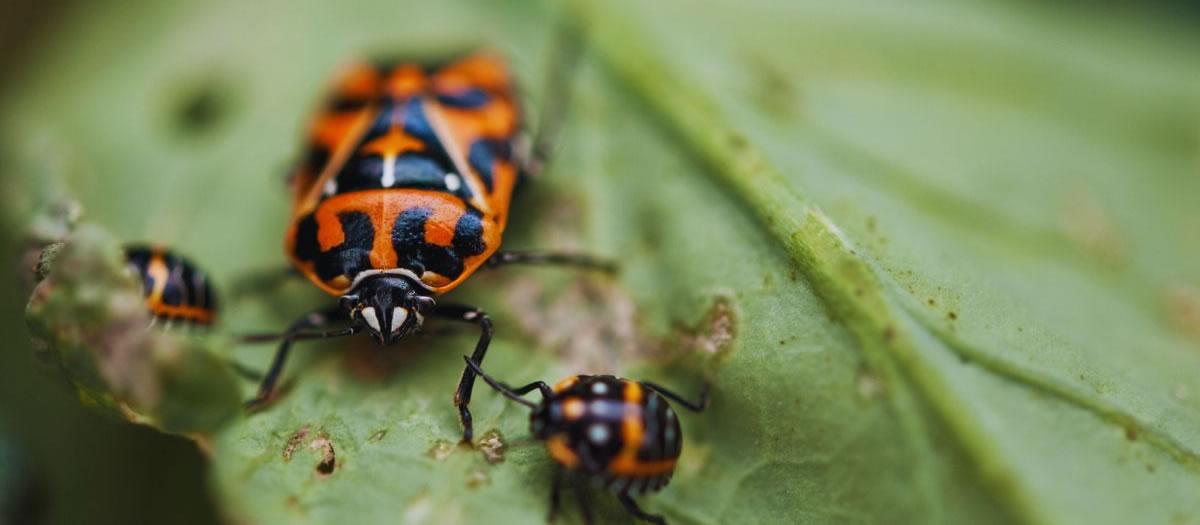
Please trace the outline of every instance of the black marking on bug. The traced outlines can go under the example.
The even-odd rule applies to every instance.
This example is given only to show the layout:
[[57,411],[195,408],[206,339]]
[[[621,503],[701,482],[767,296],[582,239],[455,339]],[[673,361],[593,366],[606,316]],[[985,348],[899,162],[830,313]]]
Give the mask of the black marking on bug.
[[341,275],[351,279],[361,271],[372,268],[369,257],[372,246],[374,234],[374,227],[368,214],[353,211],[340,213],[338,217],[344,236],[343,242],[327,251],[321,251],[317,238],[317,223],[311,214],[303,218],[298,225],[295,253],[300,260],[314,262],[316,273],[322,279],[327,281]]
[[426,223],[433,212],[427,208],[413,208],[404,211],[398,216],[393,229],[392,242],[398,258],[397,263],[400,267],[411,269],[418,275],[428,270],[454,280],[464,271],[464,258],[485,252],[485,244],[482,238],[483,228],[479,212],[470,209],[462,215],[456,225],[455,234],[450,247],[426,243],[425,236]]

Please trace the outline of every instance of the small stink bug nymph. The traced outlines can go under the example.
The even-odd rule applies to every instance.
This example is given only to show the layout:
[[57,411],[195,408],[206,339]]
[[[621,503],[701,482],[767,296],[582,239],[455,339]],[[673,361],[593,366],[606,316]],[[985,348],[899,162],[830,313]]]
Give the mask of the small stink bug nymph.
[[[292,342],[304,339],[344,336],[365,331],[384,347],[419,329],[428,316],[475,324],[481,332],[472,359],[483,362],[493,331],[489,317],[477,307],[439,302],[434,298],[451,291],[480,268],[514,263],[569,264],[610,269],[612,265],[577,255],[499,251],[517,181],[543,165],[545,125],[531,148],[522,147],[521,117],[509,71],[499,56],[479,51],[437,65],[404,61],[381,64],[358,64],[345,72],[319,113],[310,132],[305,159],[291,176],[292,212],[285,245],[292,266],[319,288],[339,298],[339,306],[305,314],[283,333],[246,337],[247,341],[283,340],[250,408],[258,407],[270,399]],[[473,370],[465,368],[454,398],[463,427],[463,441],[471,441],[472,427],[468,406],[475,379]],[[349,322],[345,328],[320,330],[335,322]]]
[[[660,490],[670,481],[682,448],[682,437],[678,419],[667,398],[695,412],[703,411],[708,403],[707,387],[702,392],[699,402],[693,403],[654,383],[640,382],[608,375],[576,375],[565,378],[552,387],[540,380],[514,389],[488,375],[472,360],[464,356],[468,367],[503,395],[531,409],[530,428],[534,437],[545,442],[550,455],[559,465],[552,485],[550,511],[551,520],[557,513],[563,471],[571,472],[605,487],[614,493],[625,508],[635,517],[654,523],[665,524],[664,517],[644,512],[632,496]],[[543,397],[540,403],[534,403],[521,396],[537,389]],[[581,509],[587,522],[592,520],[581,497]]]
[[207,276],[190,261],[172,252],[161,248],[139,245],[125,246],[125,254],[130,268],[143,284],[143,292],[146,306],[154,317],[153,322],[170,326],[178,323],[184,326],[209,326],[215,322],[217,313],[217,302],[215,293]]

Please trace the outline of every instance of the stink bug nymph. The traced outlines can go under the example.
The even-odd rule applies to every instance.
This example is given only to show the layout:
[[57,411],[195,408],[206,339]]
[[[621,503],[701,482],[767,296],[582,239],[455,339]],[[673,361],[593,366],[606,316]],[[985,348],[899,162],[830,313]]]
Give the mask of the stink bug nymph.
[[[351,335],[365,330],[382,345],[389,345],[418,329],[429,316],[475,324],[481,333],[471,358],[482,363],[492,336],[492,324],[486,313],[472,306],[441,303],[434,298],[451,291],[480,268],[515,263],[570,264],[611,270],[612,264],[577,255],[499,251],[517,181],[545,164],[540,157],[549,149],[545,124],[531,147],[522,147],[521,116],[509,72],[502,59],[486,51],[435,64],[402,61],[382,64],[359,63],[344,73],[313,123],[304,160],[291,176],[292,212],[285,245],[292,266],[314,284],[339,299],[339,306],[305,314],[283,333],[246,337],[246,341],[283,340],[250,406],[257,407],[269,400],[294,340]],[[476,375],[465,368],[454,398],[463,427],[463,441],[471,441],[472,427],[468,406]],[[341,320],[349,326],[326,331],[315,330]]]
[[142,282],[145,305],[153,317],[152,323],[167,326],[178,324],[182,326],[209,326],[215,322],[218,310],[216,295],[206,274],[188,259],[163,248],[140,245],[130,245],[124,249],[129,268]]
[[[551,521],[557,514],[563,472],[574,473],[612,491],[627,510],[636,517],[653,523],[666,524],[664,517],[642,511],[632,496],[661,490],[670,481],[682,448],[682,436],[678,419],[667,398],[695,412],[703,411],[708,403],[708,389],[704,388],[698,402],[694,403],[654,383],[635,381],[608,375],[576,375],[565,378],[552,387],[540,380],[513,389],[488,375],[472,360],[463,356],[469,368],[503,395],[531,409],[530,428],[534,437],[545,442],[548,451],[559,467],[552,482],[550,514]],[[535,404],[521,396],[538,389],[543,399]],[[581,498],[581,509],[587,522],[591,521],[585,498]]]

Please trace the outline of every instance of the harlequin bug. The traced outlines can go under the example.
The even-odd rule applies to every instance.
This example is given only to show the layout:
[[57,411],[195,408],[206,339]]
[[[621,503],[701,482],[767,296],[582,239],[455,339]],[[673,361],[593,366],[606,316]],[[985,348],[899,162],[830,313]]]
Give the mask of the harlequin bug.
[[143,292],[146,306],[154,317],[153,323],[180,324],[193,326],[208,326],[215,322],[217,314],[217,299],[208,277],[189,260],[162,248],[132,244],[124,249],[129,268],[143,281]]
[[[664,397],[696,412],[702,412],[708,405],[708,387],[702,390],[699,402],[693,403],[654,383],[640,382],[608,375],[574,375],[563,379],[552,387],[539,380],[514,389],[496,380],[482,370],[477,363],[464,356],[469,368],[503,395],[531,409],[530,424],[531,432],[536,439],[545,441],[548,452],[559,465],[552,484],[550,519],[557,513],[563,471],[571,472],[605,487],[616,494],[623,506],[634,516],[654,523],[665,524],[664,517],[642,511],[632,496],[660,490],[670,481],[682,449],[682,437],[677,416]],[[541,403],[534,403],[521,396],[537,389],[542,395]],[[581,509],[587,522],[591,522],[585,499],[581,498]]]
[[[545,142],[540,140],[530,152],[522,151],[519,135],[521,120],[510,76],[503,62],[495,55],[481,51],[439,64],[423,65],[412,62],[355,65],[344,74],[313,124],[306,159],[291,176],[293,210],[285,245],[292,266],[327,293],[339,297],[339,307],[305,314],[283,333],[248,337],[247,341],[283,340],[250,408],[258,407],[270,399],[293,340],[352,335],[364,330],[385,346],[419,329],[427,315],[472,323],[482,331],[472,358],[482,363],[493,332],[490,318],[476,307],[438,303],[434,298],[452,290],[481,267],[515,263],[570,264],[610,269],[610,264],[577,255],[498,251],[509,216],[510,199],[520,176],[537,170]],[[454,399],[464,428],[463,439],[470,442],[473,430],[468,407],[475,377],[468,367],[463,373]],[[310,331],[338,320],[349,321],[349,327],[327,331]]]

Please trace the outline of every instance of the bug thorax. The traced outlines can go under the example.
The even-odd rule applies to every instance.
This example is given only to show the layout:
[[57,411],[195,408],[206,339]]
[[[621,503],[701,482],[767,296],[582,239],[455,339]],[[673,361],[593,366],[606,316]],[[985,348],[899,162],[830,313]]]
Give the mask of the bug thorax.
[[564,427],[564,422],[562,416],[561,400],[551,398],[544,401],[537,406],[532,412],[530,416],[530,430],[532,435],[535,439],[542,440],[548,439],[552,435],[563,432]]
[[433,298],[425,294],[423,288],[414,284],[406,276],[383,274],[367,277],[341,298],[341,305],[348,313],[351,319],[365,328],[381,344],[390,344],[396,341],[419,328],[423,322],[424,317],[436,304]]

